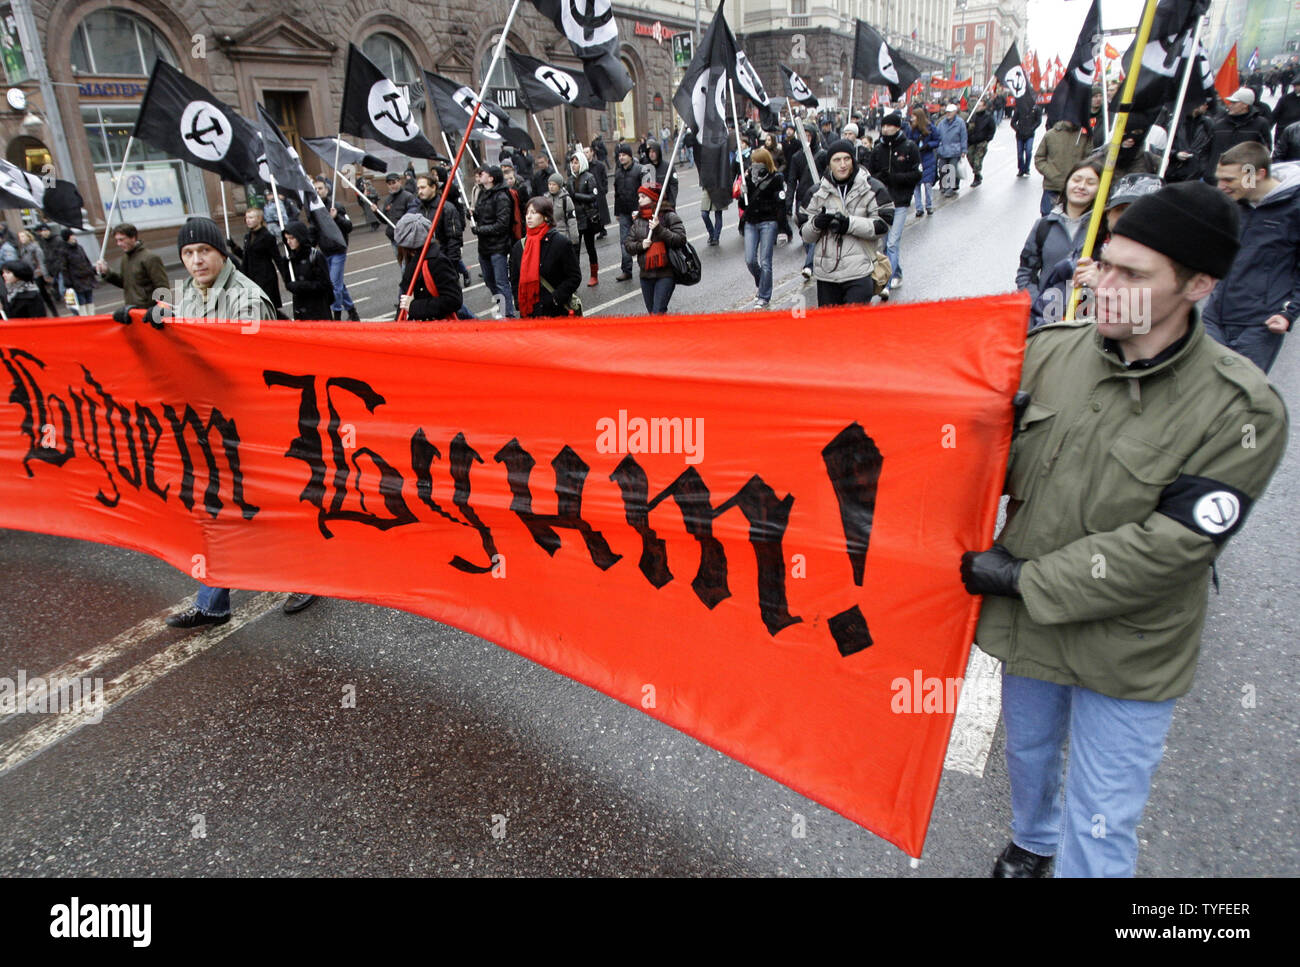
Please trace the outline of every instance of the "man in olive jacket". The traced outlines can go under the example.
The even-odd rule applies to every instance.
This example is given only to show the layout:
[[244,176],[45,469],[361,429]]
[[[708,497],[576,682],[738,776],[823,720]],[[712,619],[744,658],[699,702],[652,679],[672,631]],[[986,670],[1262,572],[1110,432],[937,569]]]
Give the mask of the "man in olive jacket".
[[117,226],[113,231],[114,242],[124,254],[117,272],[112,271],[107,262],[101,259],[95,265],[96,272],[106,281],[123,289],[123,301],[126,308],[149,308],[155,304],[155,291],[169,289],[170,284],[161,258],[148,250],[138,238],[138,229],[132,224],[124,223]]
[[[985,595],[975,641],[1004,664],[1002,697],[1013,817],[1012,840],[995,863],[995,877],[1045,876],[1056,858],[1058,876],[1132,876],[1137,865],[1137,830],[1177,699],[1191,688],[1205,613],[1210,567],[1262,493],[1282,456],[1288,419],[1281,398],[1255,365],[1209,338],[1194,308],[1228,272],[1238,249],[1237,210],[1226,196],[1199,182],[1185,182],[1140,198],[1120,218],[1100,262],[1097,299],[1094,318],[1043,326],[1028,337],[1018,408],[1005,488],[1010,497],[1005,528],[991,550],[963,555],[960,574],[969,593]],[[1071,755],[1062,805],[1062,766],[1067,739]]]

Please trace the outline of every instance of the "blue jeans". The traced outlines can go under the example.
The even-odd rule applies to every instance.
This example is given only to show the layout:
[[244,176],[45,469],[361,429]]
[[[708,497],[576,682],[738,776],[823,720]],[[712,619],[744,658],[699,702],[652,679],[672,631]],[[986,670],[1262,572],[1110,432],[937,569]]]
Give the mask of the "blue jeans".
[[895,206],[893,221],[886,238],[886,253],[890,261],[892,270],[892,278],[902,279],[900,259],[900,242],[908,212],[908,206],[904,204]]
[[353,309],[354,305],[352,299],[344,281],[344,269],[347,256],[345,252],[326,256],[330,279],[333,289],[334,297],[330,308],[336,312]]
[[[1112,698],[1079,686],[1065,686],[1003,673],[1002,706],[1007,735],[1007,763],[1011,789],[1013,843],[1034,854],[1056,856],[1056,877],[1131,877],[1135,874],[1138,846],[1136,830],[1149,794],[1151,779],[1163,755],[1163,745],[1172,717],[1175,699],[1153,702]],[[1064,804],[1061,798],[1064,748],[1068,737],[1070,764],[1064,776]]]
[[627,250],[625,246],[626,239],[631,227],[633,216],[629,214],[621,214],[617,216],[619,227],[620,268],[623,274],[631,274],[633,266],[633,257]]
[[213,616],[222,616],[230,614],[230,590],[226,588],[218,588],[200,584],[200,588],[196,597],[195,606],[202,613]]
[[701,216],[708,232],[710,238],[715,240],[719,238],[722,230],[722,211],[702,211]]
[[778,226],[778,221],[749,222],[747,219],[744,232],[746,265],[757,284],[757,298],[762,301],[770,301],[773,283],[772,271],[773,255]]
[[933,185],[931,183],[919,182],[915,188],[913,198],[913,208],[919,216],[922,212],[922,198],[924,194],[924,208],[927,212],[933,209],[932,190]]
[[640,281],[643,297],[647,312],[653,314],[665,314],[674,291],[676,283],[674,279],[670,276],[662,278],[646,278],[642,276]]
[[804,268],[813,269],[815,247],[814,243],[804,243],[805,259]]
[[1207,333],[1217,342],[1243,355],[1267,373],[1275,362],[1285,337],[1285,333],[1273,333],[1262,324],[1248,325],[1227,325],[1206,319],[1204,325]]
[[1054,193],[1044,189],[1040,204],[1040,214],[1044,216],[1048,214],[1055,207],[1059,193]]
[[1021,174],[1029,174],[1032,158],[1032,150],[1034,137],[1031,133],[1030,137],[1024,139],[1017,137],[1017,154],[1018,172]]
[[488,254],[480,253],[480,266],[485,283],[489,291],[503,297],[498,301],[502,311],[506,317],[515,317],[516,313],[509,278],[508,259],[505,254]]

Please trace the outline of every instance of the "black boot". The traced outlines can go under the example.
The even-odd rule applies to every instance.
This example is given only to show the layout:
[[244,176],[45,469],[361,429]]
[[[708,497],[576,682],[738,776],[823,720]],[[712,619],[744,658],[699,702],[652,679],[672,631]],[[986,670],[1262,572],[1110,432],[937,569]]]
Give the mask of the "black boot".
[[355,305],[352,305],[346,311],[346,318],[350,321],[360,321],[360,319],[357,311]]
[[992,878],[1045,878],[1050,876],[1053,862],[1053,856],[1041,856],[1023,849],[1010,842],[996,861],[992,874]]
[[331,309],[331,316],[333,321],[340,321],[340,310]]

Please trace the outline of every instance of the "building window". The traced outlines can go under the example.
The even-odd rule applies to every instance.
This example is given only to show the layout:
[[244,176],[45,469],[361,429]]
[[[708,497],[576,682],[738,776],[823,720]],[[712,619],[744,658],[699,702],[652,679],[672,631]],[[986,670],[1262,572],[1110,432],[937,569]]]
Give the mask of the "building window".
[[[181,224],[188,215],[208,215],[207,202],[200,171],[137,139],[132,144],[130,162],[123,173],[124,185],[119,194],[120,210],[112,215],[113,222],[128,221],[143,227]],[[126,146],[139,113],[139,105],[83,105],[81,109],[81,119],[85,129],[95,177],[106,217],[114,192],[114,181],[123,162]]]
[[393,35],[382,32],[370,35],[361,46],[363,53],[389,78],[399,85],[410,85],[415,83],[419,77],[416,60],[407,47]]
[[983,83],[983,73],[985,65],[985,44],[976,44],[974,48],[972,63],[975,70],[979,72],[980,76],[980,83]]
[[975,26],[975,39],[985,39],[987,26],[984,24],[979,24]]
[[176,67],[175,56],[166,40],[148,23],[125,11],[109,8],[92,13],[83,19],[74,33],[71,44],[71,62],[75,74],[123,76],[149,76],[156,58]]
[[965,26],[960,26],[955,29],[955,39],[957,43],[963,43],[965,40]]
[[790,0],[790,11],[791,15],[807,15],[807,0]]

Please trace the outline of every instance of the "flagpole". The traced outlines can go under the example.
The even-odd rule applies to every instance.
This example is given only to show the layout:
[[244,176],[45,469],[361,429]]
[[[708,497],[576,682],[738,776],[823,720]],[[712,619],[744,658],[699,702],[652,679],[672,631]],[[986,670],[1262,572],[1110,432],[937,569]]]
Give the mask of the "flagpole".
[[342,183],[353,191],[363,203],[367,205],[385,222],[391,227],[395,227],[394,223],[358,188],[354,185],[346,177],[342,179]]
[[224,180],[219,181],[220,187],[225,234],[227,238],[231,238],[228,217],[228,210]]
[[979,104],[987,94],[996,80],[996,74],[990,78],[988,83],[979,96],[975,101],[971,111],[966,120],[968,124]]
[[529,112],[540,134],[553,171],[556,172],[560,171],[550,148],[544,131],[535,113]]
[[[489,85],[492,74],[504,51],[511,25],[520,5],[521,0],[514,0],[503,27],[491,61],[483,75],[482,85],[477,97],[462,139],[452,163],[452,171],[457,172],[463,153],[466,149]],[[424,242],[418,257],[417,265],[424,262],[429,244],[432,240],[443,209],[449,195],[452,182],[449,177],[444,187]],[[415,270],[405,296],[411,296],[421,273]],[[400,308],[395,321],[405,321],[408,311],[404,308]]]
[[341,145],[341,132],[336,138],[336,148],[333,165],[334,172],[331,193],[331,201],[333,202],[337,195],[337,187],[339,175],[339,160]]
[[[1158,0],[1146,0],[1144,12],[1133,47],[1132,67],[1124,82],[1114,130],[1111,137],[1103,171],[1096,197],[1101,200],[1108,197],[1138,77],[1141,71],[1142,60],[1150,35],[1156,11]],[[1082,252],[1090,258],[1096,242],[1105,207],[1094,203]],[[1066,321],[1073,321],[1080,293],[1079,287],[1073,287],[1066,315]]]
[[742,137],[734,95],[734,86],[729,74],[728,79],[728,87],[733,115],[733,121],[737,143],[736,153],[738,166],[740,170],[742,197],[745,207],[748,207],[747,192],[744,176],[743,158],[741,149]]
[[[820,175],[817,170],[815,160],[806,136],[806,131],[798,124],[796,132],[804,151],[808,166],[810,180],[815,189],[820,179]],[[787,96],[787,106],[793,118],[793,109]],[[796,191],[795,209],[797,213],[797,189]]]
[[[480,167],[479,161],[474,155],[472,150],[466,143],[465,149],[476,169]],[[444,131],[441,135],[449,155],[454,155],[449,142]],[[465,192],[462,184],[462,194]]]
[[105,255],[112,225],[112,217],[117,204],[123,176],[126,165],[133,146],[134,137],[132,134],[129,138],[115,184],[110,208],[107,214],[105,232],[100,254],[99,260],[103,262]]
[[[473,221],[474,215],[471,205],[471,199],[469,194],[466,190],[460,173],[457,167],[453,173],[464,203],[465,212],[467,220]],[[453,154],[444,132],[440,132],[449,156]]]
[[[1104,48],[1100,52],[1100,57],[1102,69],[1102,116],[1103,130],[1107,139],[1111,137],[1111,130],[1109,117],[1108,62]],[[1106,38],[1102,21],[1103,4],[1098,0],[1097,5],[1098,22],[1097,26],[1098,32],[1102,37],[1104,43]]]
[[1186,69],[1181,83],[1167,134],[1167,142],[1158,174],[1159,178],[1164,178],[1173,151],[1174,135],[1181,120],[1181,114],[1192,71],[1197,68],[1200,37],[1205,17],[1200,17],[1197,22],[1191,46],[1191,56],[1187,61]]
[[674,169],[675,159],[685,134],[686,128],[685,124],[682,124],[679,129],[679,133],[670,156],[667,171],[667,179],[661,187],[660,195],[655,207],[654,216],[657,219],[661,207],[668,190],[668,184],[674,176]]
[[[281,203],[273,172],[268,162],[267,167],[271,185],[273,197],[278,215],[280,224],[282,238],[286,222],[285,213]],[[291,281],[296,281],[296,275],[293,267],[291,253],[287,263]],[[287,242],[285,242],[286,251],[288,249]]]
[[846,123],[851,122],[852,116],[852,104],[854,92],[855,77],[850,71],[850,85],[848,97],[848,101],[846,119]]

